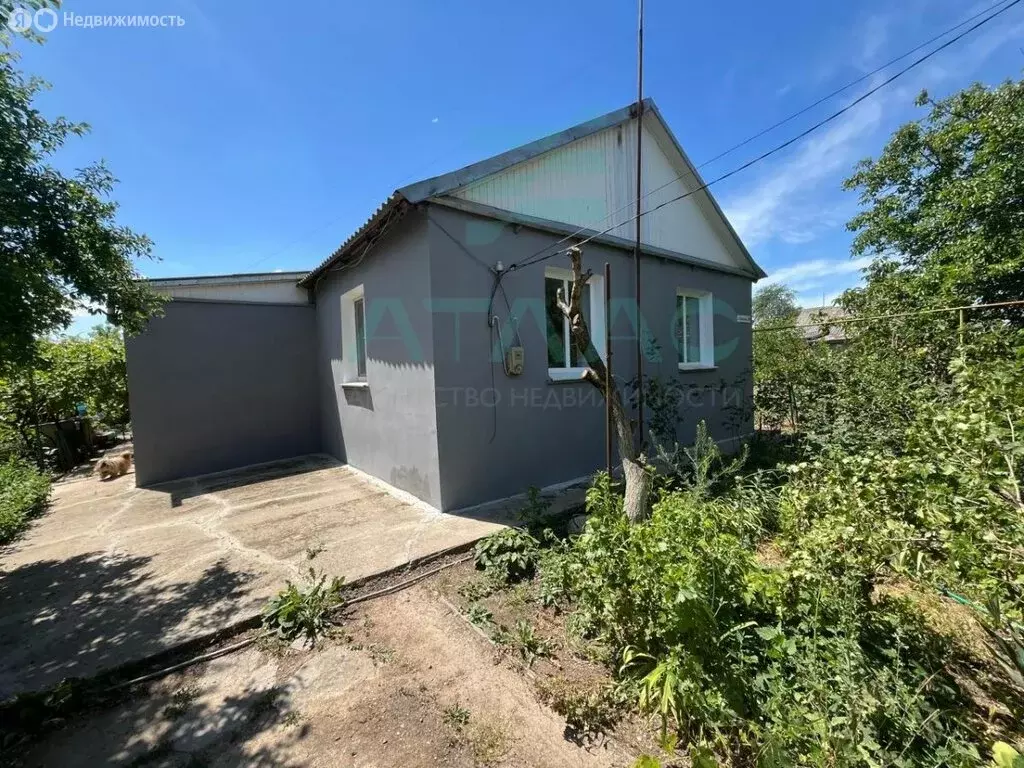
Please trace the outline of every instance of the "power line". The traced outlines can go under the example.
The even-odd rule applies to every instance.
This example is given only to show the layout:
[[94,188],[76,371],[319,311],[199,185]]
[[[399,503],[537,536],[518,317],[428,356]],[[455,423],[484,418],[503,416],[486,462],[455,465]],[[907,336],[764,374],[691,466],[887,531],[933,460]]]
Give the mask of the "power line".
[[[794,137],[715,179],[646,211],[640,212],[581,241],[578,245],[582,245],[631,221],[705,189],[742,171],[790,146],[848,111],[907,72],[1019,3],[1022,0],[1011,0],[1011,2],[913,62],[855,100]],[[928,41],[919,45],[870,73],[847,84],[803,109],[697,166],[702,167],[730,153],[811,109],[815,106],[884,69],[975,19],[982,14],[976,14]],[[564,248],[542,257],[544,252],[574,238],[591,227],[584,226],[509,267],[518,269],[546,260],[564,252]],[[684,178],[684,174],[645,194],[645,198]],[[596,222],[603,221],[633,205],[629,202]],[[999,3],[981,12],[986,13]]]
[[[894,58],[856,79],[849,82],[801,109],[709,159],[704,161],[697,167],[701,168],[718,160],[785,124],[854,86],[870,78],[925,47],[933,43],[1001,5],[1005,0],[999,1],[976,13],[950,28]],[[666,184],[648,194],[658,191],[669,184]]]
[[793,325],[762,327],[763,328],[753,327],[752,332],[766,332],[808,328],[889,319],[893,319],[949,312],[962,311],[1020,306],[1024,306],[1024,300],[1015,300],[983,304],[976,304],[928,309],[907,312],[843,318],[823,318],[820,322]]

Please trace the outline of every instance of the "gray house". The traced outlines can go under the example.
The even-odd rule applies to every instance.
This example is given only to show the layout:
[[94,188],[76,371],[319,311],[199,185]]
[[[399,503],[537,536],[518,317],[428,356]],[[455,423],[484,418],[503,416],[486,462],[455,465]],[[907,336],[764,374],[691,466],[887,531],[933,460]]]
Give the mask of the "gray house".
[[[151,281],[173,299],[145,333],[130,340],[127,352],[138,483],[143,485],[304,454],[325,452],[446,512],[585,477],[604,464],[604,404],[596,390],[581,380],[581,361],[552,302],[569,277],[565,246],[606,229],[584,246],[584,264],[595,272],[586,309],[602,356],[605,328],[610,328],[614,371],[621,384],[634,378],[636,334],[644,340],[645,374],[682,385],[680,440],[690,440],[696,422],[705,418],[718,440],[739,440],[752,431],[751,284],[763,276],[651,100],[642,118],[644,209],[684,196],[642,217],[642,307],[636,312],[632,252],[637,118],[631,106],[451,173],[406,186],[393,193],[335,252],[309,273],[216,276]],[[603,264],[611,264],[611,311],[604,310]]]

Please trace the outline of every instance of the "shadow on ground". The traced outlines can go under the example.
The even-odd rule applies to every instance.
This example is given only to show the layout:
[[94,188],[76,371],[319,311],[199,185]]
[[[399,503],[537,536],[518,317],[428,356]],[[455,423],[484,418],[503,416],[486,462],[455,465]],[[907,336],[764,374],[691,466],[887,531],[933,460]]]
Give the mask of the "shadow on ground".
[[223,766],[256,765],[272,768],[296,766],[286,755],[306,738],[309,727],[291,709],[291,695],[286,686],[275,684],[275,664],[251,655],[223,660],[213,669],[197,669],[156,684],[118,702],[105,701],[102,709],[75,718],[65,727],[50,731],[34,742],[15,745],[26,766],[73,765],[172,766]]
[[[149,568],[150,556],[118,556],[100,552],[89,552],[59,560],[41,560],[22,565],[0,575],[0,605],[19,607],[0,619],[0,693],[6,696],[22,687],[16,683],[21,680],[54,681],[109,668],[164,649],[163,635],[179,627],[186,619],[199,633],[210,632],[238,619],[233,603],[246,595],[245,586],[255,575],[228,568],[224,562],[216,562],[187,581],[172,583],[156,581]],[[132,655],[125,657],[122,651],[129,649]]]
[[217,493],[250,486],[269,481],[293,477],[326,469],[343,466],[340,462],[326,455],[314,454],[289,459],[175,481],[155,484],[147,487],[153,491],[167,494],[172,508],[179,508],[187,500],[210,493]]

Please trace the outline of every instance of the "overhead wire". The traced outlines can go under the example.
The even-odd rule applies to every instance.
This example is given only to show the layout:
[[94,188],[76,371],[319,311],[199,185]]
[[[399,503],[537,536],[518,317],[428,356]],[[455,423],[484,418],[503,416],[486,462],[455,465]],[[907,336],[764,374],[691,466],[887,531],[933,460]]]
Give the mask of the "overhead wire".
[[752,332],[765,332],[811,328],[835,325],[843,325],[861,322],[870,322],[878,320],[894,319],[950,312],[1024,306],[1024,300],[1013,300],[983,304],[974,304],[948,307],[934,308],[904,312],[850,317],[844,318],[823,318],[818,322],[798,324],[762,327],[753,327]]
[[[860,83],[919,50],[933,43],[1000,5],[1007,0],[999,1],[898,56],[893,58],[871,71],[843,85],[796,112],[769,126],[696,166],[702,168],[730,154],[798,117],[848,89]],[[295,246],[307,241],[311,236],[320,232],[345,217],[339,216],[309,231],[291,244],[264,256],[251,263],[250,269],[290,250]],[[628,203],[587,226],[581,228],[546,248],[554,247],[572,238],[633,205]],[[643,195],[642,200],[683,178],[685,174]],[[429,163],[434,164],[439,157]]]
[[[636,219],[708,188],[729,178],[783,150],[839,117],[900,77],[930,58],[1019,3],[1022,0],[1011,0],[985,18],[927,53],[840,109],[795,136],[714,179],[645,211],[639,211],[626,219],[591,235],[575,245],[582,245],[627,224]],[[856,84],[950,33],[1000,5],[998,3],[974,15],[867,74],[847,84],[810,105],[719,154],[697,167],[702,167],[734,151]],[[547,255],[542,254],[592,228],[588,225],[580,228],[520,261],[510,265],[509,269],[520,269],[564,253],[567,249],[557,250]],[[648,192],[640,199],[644,199],[691,174],[683,174]],[[598,221],[603,221],[624,210],[633,207],[633,202],[620,207]]]

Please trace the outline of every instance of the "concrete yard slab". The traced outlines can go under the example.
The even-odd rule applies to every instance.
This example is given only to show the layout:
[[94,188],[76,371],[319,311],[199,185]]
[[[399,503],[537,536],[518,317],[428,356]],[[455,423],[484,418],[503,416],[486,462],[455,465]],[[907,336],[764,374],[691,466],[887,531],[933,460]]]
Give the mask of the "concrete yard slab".
[[56,484],[50,509],[19,542],[0,554],[0,700],[23,691],[46,689],[66,677],[85,677],[165,650],[256,614],[286,580],[301,579],[309,566],[350,581],[370,576],[451,547],[469,543],[501,527],[502,517],[494,512],[467,515],[444,514],[410,498],[390,492],[357,471],[324,456],[311,456],[144,489],[135,488],[132,474],[105,483],[91,477]]

